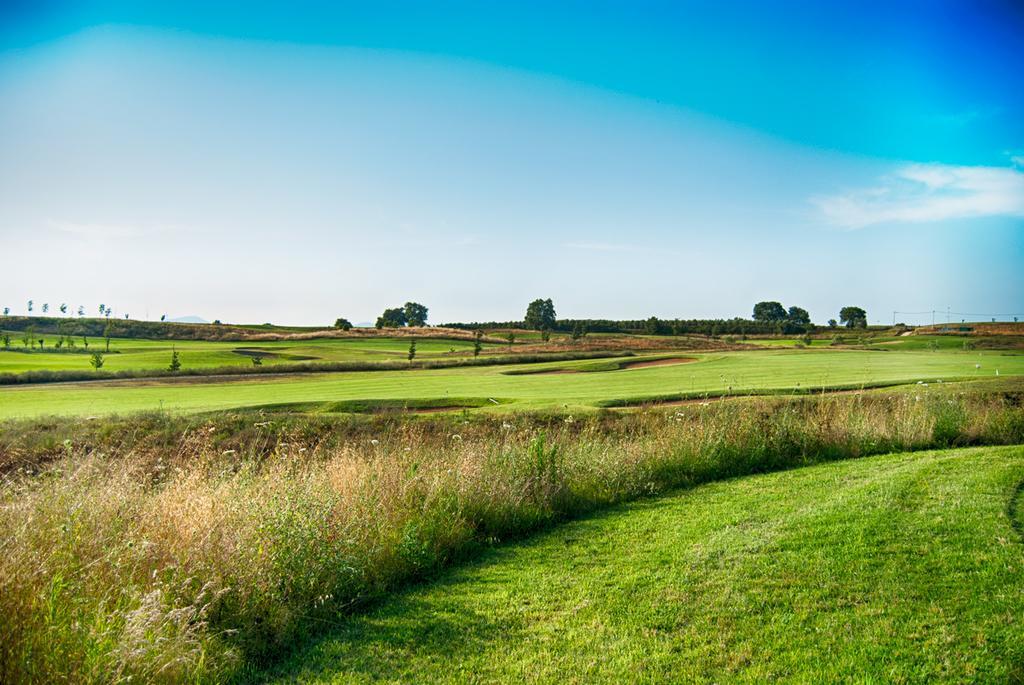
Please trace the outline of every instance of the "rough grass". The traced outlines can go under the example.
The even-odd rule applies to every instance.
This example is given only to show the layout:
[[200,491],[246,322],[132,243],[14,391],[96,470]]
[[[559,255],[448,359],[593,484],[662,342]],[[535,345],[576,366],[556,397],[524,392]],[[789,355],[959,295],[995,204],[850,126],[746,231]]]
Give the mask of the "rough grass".
[[404,592],[364,616],[356,617],[315,647],[301,651],[275,673],[281,682],[326,683],[414,682],[427,683],[500,682],[560,683],[769,682],[836,683],[1018,682],[1024,671],[1024,541],[1005,512],[1024,480],[1024,448],[1014,446],[889,455],[713,484],[666,498],[628,505],[554,530],[527,543],[490,551],[480,560],[429,585]]
[[158,450],[90,449],[68,441],[63,457],[26,464],[4,476],[0,505],[0,682],[215,681],[248,675],[337,621],[339,616],[492,545],[613,504],[713,480],[883,452],[950,445],[1024,442],[1024,412],[1003,398],[935,393],[922,399],[905,393],[891,396],[758,401],[637,414],[608,431],[600,419],[559,418],[559,427],[542,431],[512,418],[486,431],[455,433],[453,423],[403,423],[379,438],[363,434],[341,444],[304,440],[301,431],[270,433],[268,421],[250,416],[253,450],[223,449],[214,416]]

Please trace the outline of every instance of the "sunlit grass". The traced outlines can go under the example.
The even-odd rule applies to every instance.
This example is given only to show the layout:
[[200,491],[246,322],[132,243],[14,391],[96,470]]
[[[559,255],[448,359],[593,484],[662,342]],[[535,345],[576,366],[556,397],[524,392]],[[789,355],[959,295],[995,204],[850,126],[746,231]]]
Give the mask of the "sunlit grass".
[[500,549],[426,587],[410,589],[366,615],[357,617],[311,649],[302,650],[276,672],[281,682],[332,683],[403,682],[523,682],[546,683],[701,682],[1017,682],[1024,672],[1024,588],[1024,544],[1007,515],[1024,479],[1024,447],[1011,447],[889,455],[718,483],[658,500],[634,504],[560,528],[521,545]]

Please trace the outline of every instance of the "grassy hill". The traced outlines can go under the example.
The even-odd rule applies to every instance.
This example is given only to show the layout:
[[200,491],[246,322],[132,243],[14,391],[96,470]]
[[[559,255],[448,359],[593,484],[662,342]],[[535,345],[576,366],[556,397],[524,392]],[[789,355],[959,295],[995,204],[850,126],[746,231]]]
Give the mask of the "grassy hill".
[[594,683],[647,682],[1019,682],[1024,675],[1024,560],[1021,482],[1024,478],[1024,447],[955,450],[876,457],[718,483],[658,500],[633,504],[556,529],[525,544],[491,551],[479,563],[448,573],[436,583],[408,591],[365,616],[354,618],[329,638],[297,655],[273,675],[279,682],[328,683],[411,682],[458,683],[471,682]]

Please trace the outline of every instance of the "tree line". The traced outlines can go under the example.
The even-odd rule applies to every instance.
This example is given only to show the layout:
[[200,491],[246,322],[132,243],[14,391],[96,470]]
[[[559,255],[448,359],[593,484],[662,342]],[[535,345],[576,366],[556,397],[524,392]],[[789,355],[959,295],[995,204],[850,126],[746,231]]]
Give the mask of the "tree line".
[[[646,319],[619,320],[605,319],[558,319],[552,299],[536,299],[528,305],[523,321],[499,321],[443,324],[447,327],[469,330],[504,328],[526,328],[539,331],[543,334],[551,332],[568,333],[577,339],[590,332],[665,335],[762,335],[811,333],[820,328],[811,321],[807,310],[795,305],[787,308],[777,301],[765,301],[755,304],[750,319],[736,317],[729,319],[661,319],[653,316]],[[838,328],[841,324],[848,328],[862,328],[867,326],[867,313],[862,307],[846,306],[839,311],[840,321],[829,319],[829,328]]]

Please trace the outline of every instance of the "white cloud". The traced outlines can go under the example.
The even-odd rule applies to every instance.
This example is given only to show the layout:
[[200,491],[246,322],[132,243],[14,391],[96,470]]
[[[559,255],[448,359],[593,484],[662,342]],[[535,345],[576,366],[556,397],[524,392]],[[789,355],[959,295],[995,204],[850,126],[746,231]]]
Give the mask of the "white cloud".
[[854,190],[832,196],[812,198],[812,202],[831,223],[846,228],[854,229],[880,223],[915,223],[940,221],[948,219],[994,216],[1024,216],[1024,169],[1013,167],[977,167],[936,164],[907,164],[880,180],[878,186]]

